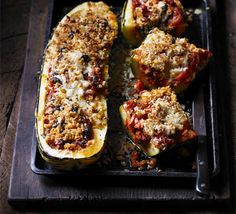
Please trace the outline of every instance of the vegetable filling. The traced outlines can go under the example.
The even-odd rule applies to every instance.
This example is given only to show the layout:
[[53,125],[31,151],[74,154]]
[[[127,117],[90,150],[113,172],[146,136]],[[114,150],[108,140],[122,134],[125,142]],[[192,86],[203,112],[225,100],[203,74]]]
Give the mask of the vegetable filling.
[[125,120],[125,125],[131,134],[134,143],[143,145],[144,147],[151,144],[162,151],[174,145],[178,142],[183,142],[192,139],[196,137],[196,133],[191,130],[189,119],[189,113],[184,112],[183,108],[177,101],[176,96],[169,87],[163,87],[149,92],[144,90],[137,99],[132,99],[125,102],[123,106],[125,111],[128,116],[126,122]]

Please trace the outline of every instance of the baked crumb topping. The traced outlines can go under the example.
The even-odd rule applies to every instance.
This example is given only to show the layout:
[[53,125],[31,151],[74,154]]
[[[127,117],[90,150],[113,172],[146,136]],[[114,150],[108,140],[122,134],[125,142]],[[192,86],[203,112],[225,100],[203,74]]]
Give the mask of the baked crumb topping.
[[189,115],[177,101],[176,95],[171,91],[170,87],[167,86],[149,91],[143,91],[137,99],[133,99],[125,102],[123,106],[126,112],[129,116],[126,122],[126,125],[128,129],[132,134],[134,142],[149,143],[154,144],[158,148],[163,150],[170,144],[175,144],[182,132],[187,129],[190,129]]
[[181,26],[181,27],[185,25],[184,16],[184,10],[179,0],[132,0],[134,18],[138,29],[142,31],[146,34],[155,26],[162,30],[167,31],[168,31],[172,30]]
[[108,69],[107,65],[110,49],[117,34],[116,17],[105,4],[98,4],[90,2],[87,9],[67,16],[57,26],[45,52],[44,70],[47,76],[46,92],[45,109],[43,118],[44,122],[44,133],[46,137],[46,141],[50,146],[60,149],[79,150],[89,145],[89,143],[93,143],[93,129],[101,129],[106,126],[107,117],[106,106],[104,99],[107,89]]
[[[194,45],[189,43],[186,38],[177,38],[170,35],[156,28],[153,29],[140,46],[140,47],[132,51],[132,58],[139,64],[139,68],[150,80],[152,85],[163,86],[169,85],[173,86],[177,85],[181,82],[189,83],[195,78],[195,74],[204,67],[207,63],[211,54],[208,50],[198,48]],[[183,78],[179,78],[181,73],[184,74]]]

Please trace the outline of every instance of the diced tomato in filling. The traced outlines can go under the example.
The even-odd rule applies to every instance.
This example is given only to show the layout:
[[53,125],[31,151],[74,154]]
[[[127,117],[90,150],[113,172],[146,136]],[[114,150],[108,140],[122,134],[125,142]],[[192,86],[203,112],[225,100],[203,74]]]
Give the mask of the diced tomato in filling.
[[147,168],[152,169],[156,167],[157,160],[153,158],[151,159],[143,160],[145,159],[141,160],[140,159],[140,155],[137,151],[133,151],[131,154],[130,161],[131,161],[131,165],[133,168],[137,168],[142,169]]
[[131,100],[126,101],[124,104],[124,108],[126,111],[130,111],[131,110],[136,106],[136,102],[135,101],[131,99]]
[[132,114],[130,118],[126,122],[126,126],[129,131],[132,135],[133,139],[135,143],[138,142],[144,142],[144,143],[148,141],[149,139],[149,137],[145,135],[145,133],[143,131],[143,127],[141,123],[140,124],[140,119],[142,118],[138,118],[138,116],[134,114]]
[[167,83],[167,79],[162,76],[157,70],[153,69],[150,68],[145,65],[141,65],[140,64],[139,69],[141,73],[141,78],[144,78],[150,87],[151,86],[165,86]]
[[146,106],[149,104],[147,103],[137,103],[133,100],[130,100],[126,102],[125,101],[124,108],[130,116],[129,119],[126,120],[126,126],[128,130],[132,135],[133,139],[135,143],[139,142],[144,143],[148,142],[150,139],[148,136],[147,137],[143,131],[143,127],[141,123],[140,122],[141,119],[147,119],[148,107],[144,114],[140,115],[136,115],[135,113],[132,113],[132,110],[138,105],[142,105],[142,107]]
[[172,18],[169,20],[169,26],[170,28],[174,28],[180,26],[183,22],[183,16],[181,14],[182,12],[177,8],[175,8],[173,12]]
[[192,72],[192,70],[188,69],[186,71],[182,72],[173,80],[173,84],[174,86],[178,86],[180,83],[184,83],[186,84],[192,80],[189,78],[188,78]]
[[103,82],[104,80],[104,67],[95,67],[91,73],[91,74],[88,75],[88,74],[89,73],[83,74],[84,79],[90,82],[91,84],[87,89],[85,93],[85,97],[88,96],[94,96],[97,92],[102,90],[103,92],[104,88]]
[[192,54],[192,57],[189,58],[189,62],[188,69],[185,71],[180,73],[174,80],[174,85],[176,86],[180,84],[181,83],[189,84],[192,80],[192,74],[198,72],[198,67],[205,64],[204,60],[205,61],[207,61],[212,55],[213,54],[209,51],[205,50],[198,53]]
[[189,122],[186,122],[184,125],[183,129],[178,131],[175,135],[174,137],[176,140],[177,141],[181,143],[181,142],[185,142],[191,140],[192,140],[197,137],[197,133],[191,129],[191,126]]
[[141,4],[142,3],[138,0],[132,0],[133,9],[134,8],[139,7]]
[[[179,142],[185,142],[191,140],[192,140],[197,137],[197,133],[194,131],[186,127],[184,128],[176,134],[176,138],[178,141]],[[189,126],[190,128],[190,125]]]
[[[132,3],[133,9],[138,8],[136,7],[140,7],[142,10],[143,18],[144,16],[147,20],[152,14],[152,12],[148,10],[147,6],[138,0],[133,0]],[[134,18],[135,20],[137,16],[135,12],[134,14]]]
[[139,69],[145,74],[151,73],[151,69],[145,65],[141,65],[140,64]]
[[186,122],[186,124],[184,124],[184,128],[176,133],[175,135],[171,136],[167,136],[163,133],[160,133],[153,136],[147,136],[143,130],[143,126],[140,122],[141,119],[147,119],[148,115],[149,107],[144,104],[146,107],[143,109],[145,109],[145,113],[140,115],[135,114],[134,112],[129,112],[137,105],[142,105],[143,108],[143,104],[143,103],[134,104],[134,100],[126,101],[126,105],[129,106],[129,110],[127,110],[130,115],[129,119],[127,119],[126,124],[126,126],[129,132],[130,132],[134,142],[135,143],[143,144],[144,145],[148,143],[151,143],[156,147],[162,150],[166,149],[165,148],[175,144],[178,142],[183,142],[187,140],[191,140],[197,136],[195,132],[191,130],[191,128],[189,122]]
[[141,80],[137,80],[134,85],[134,88],[137,93],[139,93],[145,89],[143,82]]
[[[174,0],[168,0],[164,1],[168,4],[168,6],[172,12],[169,17],[167,22],[168,26],[169,29],[173,29],[175,28],[181,32],[184,29],[184,16],[183,12],[176,4]],[[138,0],[133,0],[132,3],[132,5],[134,9],[138,7],[140,7],[142,10],[142,14],[145,19],[149,20],[152,15],[152,11],[148,10],[147,6]],[[137,15],[135,12],[134,14],[134,19],[138,18],[137,17]],[[182,27],[183,29],[181,29]]]
[[175,28],[183,24],[184,23],[184,19],[182,18],[184,18],[182,10],[179,8],[177,6],[174,1],[175,0],[169,0],[169,6],[173,9],[171,9],[173,12],[170,18],[169,17],[168,24],[169,28]]
[[210,51],[206,50],[202,51],[199,53],[200,62],[201,61],[207,61],[212,55],[212,53]]
[[176,86],[180,84],[181,83],[188,84],[192,81],[192,77],[193,73],[197,72],[197,68],[199,64],[199,57],[197,53],[195,54],[193,54],[192,57],[189,58],[189,62],[188,67],[186,71],[182,72],[178,75],[177,75],[173,81],[173,85]]

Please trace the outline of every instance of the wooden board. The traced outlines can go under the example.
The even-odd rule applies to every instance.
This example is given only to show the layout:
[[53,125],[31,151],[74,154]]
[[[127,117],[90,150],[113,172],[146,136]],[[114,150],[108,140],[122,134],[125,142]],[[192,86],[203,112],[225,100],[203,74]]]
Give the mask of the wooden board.
[[[110,177],[103,178],[89,177],[84,178],[80,177],[46,176],[40,176],[33,173],[30,167],[31,147],[34,125],[34,111],[36,98],[37,84],[37,78],[36,71],[40,70],[41,59],[45,45],[52,14],[53,4],[53,0],[42,0],[40,1],[32,1],[30,28],[27,47],[27,53],[23,78],[23,87],[21,93],[20,113],[16,135],[16,141],[13,158],[13,163],[10,181],[8,200],[11,204],[20,207],[40,206],[43,205],[50,208],[72,208],[91,205],[96,206],[110,207],[122,203],[129,203],[130,207],[141,208],[145,203],[145,209],[147,209],[148,204],[163,207],[171,204],[174,210],[176,206],[180,207],[184,205],[185,210],[187,206],[196,208],[200,205],[212,206],[216,208],[228,202],[230,196],[228,170],[228,166],[226,161],[222,162],[223,169],[220,174],[211,180],[212,185],[211,192],[212,197],[208,199],[198,197],[194,191],[195,179],[173,179],[151,178],[130,178],[126,177],[120,178],[115,177],[111,179]],[[222,156],[226,152],[223,145],[220,149]]]

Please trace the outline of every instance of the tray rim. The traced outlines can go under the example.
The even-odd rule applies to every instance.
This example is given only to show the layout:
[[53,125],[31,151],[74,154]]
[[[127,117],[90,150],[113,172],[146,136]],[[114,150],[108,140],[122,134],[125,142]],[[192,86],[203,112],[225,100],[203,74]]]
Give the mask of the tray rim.
[[[132,176],[155,177],[188,177],[190,178],[197,177],[197,172],[187,172],[181,171],[177,172],[167,171],[163,171],[156,173],[152,171],[145,171],[133,170],[135,171],[127,170],[112,170],[108,169],[105,173],[103,169],[99,170],[94,170],[93,169],[94,173],[81,173],[81,170],[76,170],[66,171],[54,169],[41,169],[37,167],[36,163],[36,156],[38,151],[37,144],[36,134],[35,128],[33,132],[31,151],[31,160],[30,165],[33,172],[39,175],[68,175],[68,176],[72,174],[78,176],[87,176],[91,175],[106,176]],[[209,8],[209,0],[198,0],[204,4],[205,12],[204,17],[205,15],[204,28],[208,29],[206,30],[205,36],[202,40],[202,45],[206,48],[212,51],[213,47],[212,42],[211,16]],[[216,143],[212,143],[212,146],[218,148],[218,138],[215,130],[217,130],[217,123],[212,122],[217,121],[217,116],[215,112],[210,108],[211,122],[210,124],[211,128],[211,134],[212,138]],[[210,101],[212,101],[214,96],[215,96],[214,91],[214,84],[211,83],[211,81],[215,81],[210,79],[215,77],[209,77],[212,76],[212,71],[214,64],[211,60],[208,66],[208,71],[209,85],[211,92],[209,94],[211,98]],[[214,154],[212,158],[213,160],[213,168],[211,172],[210,171],[210,176],[213,177],[217,175],[220,171],[220,167],[218,155]],[[54,2],[53,0],[52,6],[52,10],[50,20],[49,19],[50,26],[53,21],[53,16]],[[51,35],[50,31],[50,27],[47,29],[47,33],[45,43]],[[40,86],[39,81],[37,86]],[[212,147],[214,153],[216,152]],[[36,103],[36,109],[37,107],[37,101]],[[216,118],[211,118],[214,116]]]
[[[47,12],[55,0],[43,0],[41,1],[32,1],[31,7],[29,31],[27,42],[27,48],[25,64],[22,76],[22,86],[20,89],[21,96],[20,101],[19,114],[17,122],[15,142],[13,153],[10,181],[8,193],[8,202],[13,206],[22,210],[34,209],[41,210],[42,206],[48,209],[68,210],[71,205],[76,209],[78,209],[85,204],[94,205],[102,203],[104,205],[108,204],[115,205],[120,205],[126,203],[139,205],[143,201],[143,205],[154,204],[160,206],[164,204],[165,209],[173,205],[173,209],[184,207],[184,210],[193,210],[195,207],[198,211],[203,204],[206,209],[215,210],[219,207],[227,208],[232,197],[230,192],[229,165],[227,155],[227,146],[226,142],[227,138],[225,130],[221,130],[223,137],[219,139],[224,144],[220,144],[220,151],[221,155],[225,155],[225,161],[220,160],[223,166],[219,176],[216,177],[217,183],[212,189],[213,197],[209,198],[204,198],[196,197],[193,190],[187,189],[184,184],[179,191],[174,192],[169,188],[164,187],[161,189],[157,187],[153,193],[152,198],[145,188],[141,188],[142,192],[132,186],[129,190],[135,194],[128,194],[119,186],[118,191],[112,186],[102,189],[94,188],[99,192],[99,196],[96,192],[84,191],[79,186],[77,190],[67,188],[60,185],[54,185],[50,187],[51,195],[44,191],[48,189],[44,182],[49,180],[46,176],[38,176],[30,170],[30,146],[28,145],[31,141],[32,133],[27,134],[21,126],[26,123],[32,124],[33,113],[26,114],[24,108],[31,109],[30,104],[27,100],[28,96],[32,98],[30,94],[25,94],[29,88],[27,84],[34,88],[34,84],[26,83],[27,79],[33,80],[32,68],[38,69],[39,65],[41,48],[33,42],[36,41],[40,44],[45,41],[39,38],[38,33],[35,35],[35,24],[42,24],[41,30],[45,31],[45,23],[40,18],[43,10],[43,15],[51,14]],[[224,121],[223,116],[219,115],[220,121]],[[82,195],[78,195],[78,190],[82,191]],[[218,108],[223,109],[223,103]],[[40,186],[35,189],[35,184]],[[214,4],[215,0],[211,0]],[[29,75],[29,78],[25,78]],[[94,206],[98,208],[99,206]]]

